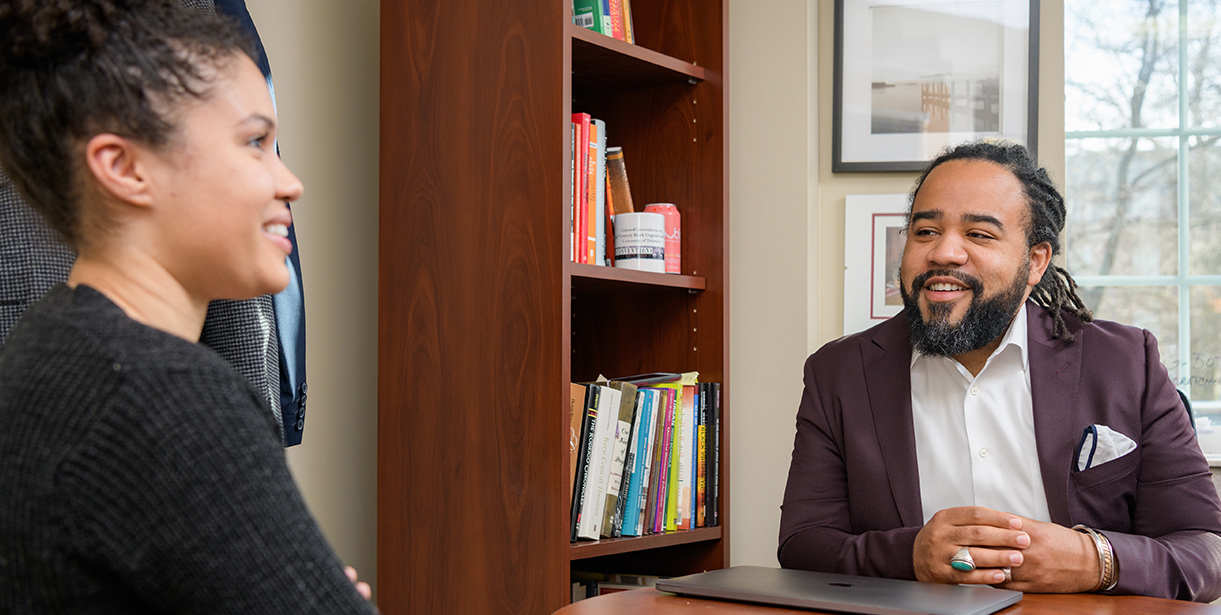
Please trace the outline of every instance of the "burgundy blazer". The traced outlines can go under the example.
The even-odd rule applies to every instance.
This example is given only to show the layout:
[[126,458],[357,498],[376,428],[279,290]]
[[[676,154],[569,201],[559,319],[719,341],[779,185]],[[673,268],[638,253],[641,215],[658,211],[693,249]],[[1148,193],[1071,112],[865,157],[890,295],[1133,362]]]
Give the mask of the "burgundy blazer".
[[[1052,319],[1045,309],[1028,302],[1028,352],[1038,459],[1052,521],[1068,527],[1080,523],[1106,532],[1121,565],[1116,593],[1211,601],[1221,594],[1221,504],[1185,409],[1159,358],[1155,338],[1147,331],[1106,321],[1084,323],[1065,313],[1065,322],[1077,341],[1070,344],[1052,338]],[[902,314],[866,331],[826,344],[807,360],[794,449],[782,510],[778,556],[783,567],[913,579],[913,542],[923,523],[910,393],[911,348],[906,317]],[[1128,455],[1078,473],[1074,451],[1086,426],[1103,424],[1135,440],[1137,448]]]

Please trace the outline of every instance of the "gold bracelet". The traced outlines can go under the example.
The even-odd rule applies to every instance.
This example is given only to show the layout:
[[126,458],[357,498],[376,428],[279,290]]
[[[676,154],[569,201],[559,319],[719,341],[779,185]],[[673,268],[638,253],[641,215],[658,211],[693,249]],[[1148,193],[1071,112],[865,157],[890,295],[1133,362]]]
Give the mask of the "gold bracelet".
[[1094,542],[1099,559],[1099,563],[1101,572],[1099,582],[1090,592],[1111,591],[1118,583],[1118,562],[1114,555],[1113,548],[1109,540],[1102,533],[1078,523],[1072,529],[1088,534]]

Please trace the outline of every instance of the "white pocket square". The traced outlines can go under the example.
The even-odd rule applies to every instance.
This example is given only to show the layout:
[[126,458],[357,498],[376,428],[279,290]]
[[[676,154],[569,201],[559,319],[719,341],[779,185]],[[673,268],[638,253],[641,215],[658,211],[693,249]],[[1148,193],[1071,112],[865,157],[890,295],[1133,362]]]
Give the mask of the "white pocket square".
[[1089,426],[1085,429],[1078,449],[1077,470],[1081,471],[1098,466],[1128,454],[1136,448],[1136,443],[1125,435],[1115,431],[1105,425],[1098,424]]

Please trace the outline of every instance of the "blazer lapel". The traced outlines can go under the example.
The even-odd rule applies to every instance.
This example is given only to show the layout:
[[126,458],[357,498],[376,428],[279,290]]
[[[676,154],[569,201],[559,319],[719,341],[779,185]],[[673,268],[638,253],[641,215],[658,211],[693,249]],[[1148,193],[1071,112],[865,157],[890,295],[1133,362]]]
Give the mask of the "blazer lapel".
[[[1081,369],[1081,341],[1071,344],[1052,338],[1053,320],[1046,310],[1031,303],[1028,307],[1029,362],[1036,445],[1051,521],[1064,526],[1072,525],[1068,504],[1068,484],[1076,439],[1071,435],[1078,406],[1077,400]],[[1069,319],[1070,334],[1079,334],[1080,325]]]
[[876,435],[893,497],[904,526],[910,527],[923,525],[923,518],[911,407],[910,376],[911,347],[906,317],[901,314],[877,328],[875,336],[863,338],[860,343],[869,400]]

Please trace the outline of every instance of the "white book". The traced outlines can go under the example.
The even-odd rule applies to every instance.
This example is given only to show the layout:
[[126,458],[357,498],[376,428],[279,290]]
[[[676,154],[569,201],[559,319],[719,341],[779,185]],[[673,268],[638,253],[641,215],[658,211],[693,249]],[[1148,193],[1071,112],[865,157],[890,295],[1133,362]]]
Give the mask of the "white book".
[[615,436],[615,427],[618,422],[618,412],[622,393],[617,390],[603,385],[589,385],[601,387],[595,425],[595,436],[590,455],[591,470],[587,476],[586,493],[578,529],[578,538],[599,539],[605,509],[607,489],[609,484]]

